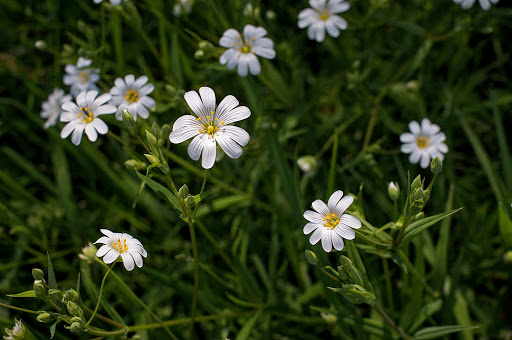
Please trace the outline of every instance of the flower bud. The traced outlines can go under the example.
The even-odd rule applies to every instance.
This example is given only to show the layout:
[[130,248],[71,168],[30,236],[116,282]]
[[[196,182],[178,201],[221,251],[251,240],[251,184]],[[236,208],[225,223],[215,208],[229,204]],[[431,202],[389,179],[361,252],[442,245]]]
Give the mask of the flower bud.
[[399,198],[400,194],[400,189],[398,184],[394,182],[390,182],[388,185],[388,194],[389,198],[393,201],[395,201]]
[[88,245],[82,248],[82,253],[78,255],[80,259],[91,261],[95,259],[96,257],[97,247],[93,244],[90,242],[89,241]]
[[439,157],[435,157],[432,161],[430,165],[430,168],[433,174],[434,173],[436,175],[442,172],[443,166],[443,164],[440,158]]
[[125,161],[124,165],[129,169],[141,170],[145,170],[147,168],[147,164],[143,162],[134,159],[130,159],[126,161]]
[[337,320],[337,316],[335,315],[334,314],[321,312],[320,314],[321,316],[327,324],[333,325],[336,324]]
[[189,195],[189,189],[187,185],[185,183],[179,190],[179,198],[185,200]]
[[318,162],[316,158],[315,157],[310,155],[306,155],[301,157],[297,159],[297,164],[302,171],[307,174],[314,174],[318,166]]
[[189,207],[193,207],[195,204],[195,200],[193,196],[192,195],[188,195],[188,196],[185,200],[185,204]]
[[149,148],[152,151],[150,152],[156,153],[157,148],[158,144],[156,137],[150,132],[146,130],[146,135]]
[[305,256],[308,263],[312,265],[317,265],[318,261],[316,254],[313,251],[309,250],[305,250]]
[[41,269],[37,268],[33,268],[32,271],[32,275],[35,281],[36,280],[44,280],[44,273]]
[[154,155],[150,154],[144,154],[148,161],[152,164],[159,164],[160,162]]
[[38,322],[47,323],[52,321],[53,320],[53,316],[47,312],[41,312],[36,318],[36,319]]
[[37,297],[42,299],[46,300],[47,296],[46,285],[44,281],[45,280],[35,280],[34,283],[34,290]]
[[130,129],[134,129],[135,125],[135,120],[133,116],[128,110],[124,109],[122,110],[123,120],[123,121],[128,128]]
[[424,196],[424,192],[423,189],[419,188],[417,188],[413,193],[411,197],[413,202],[419,200],[423,200]]
[[506,264],[511,264],[512,262],[512,250],[510,250],[504,253],[506,254],[503,255],[503,259]]
[[205,54],[203,50],[196,50],[194,54],[194,58],[197,59],[201,59],[203,58]]
[[81,323],[77,322],[73,322],[69,328],[70,329],[72,333],[79,334],[83,333],[84,331],[83,325]]
[[5,329],[6,336],[4,336],[4,339],[19,340],[21,340],[25,338],[25,327],[21,321],[22,320],[19,320],[15,319],[15,323],[12,329]]
[[413,181],[411,185],[411,192],[415,192],[418,188],[423,188],[423,182],[421,178],[421,175],[418,175]]
[[34,44],[35,48],[39,50],[43,50],[47,48],[47,43],[43,40],[37,40]]
[[67,306],[67,310],[69,314],[73,316],[77,316],[81,318],[83,318],[83,312],[81,308],[75,303],[72,301],[68,301]]
[[67,289],[64,295],[65,300],[70,301],[77,302],[79,299],[79,294],[73,289]]

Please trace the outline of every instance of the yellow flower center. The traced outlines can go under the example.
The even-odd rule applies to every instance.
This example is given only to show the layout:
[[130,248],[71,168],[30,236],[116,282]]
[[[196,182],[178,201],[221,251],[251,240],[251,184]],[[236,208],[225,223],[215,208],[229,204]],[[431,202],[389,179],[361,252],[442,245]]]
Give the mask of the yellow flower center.
[[339,223],[339,219],[336,215],[335,213],[327,213],[325,218],[323,218],[323,221],[325,221],[324,226],[330,228],[331,230],[335,228]]
[[327,20],[329,17],[329,12],[327,10],[323,10],[320,15],[320,19],[323,21]]
[[139,100],[139,96],[138,92],[133,90],[130,90],[126,92],[125,98],[128,102],[130,104]]
[[[203,133],[209,134],[213,138],[215,133],[219,130],[218,123],[218,118],[213,118],[215,114],[212,110],[211,112],[210,110],[211,116],[205,116],[206,120],[204,124],[201,124],[201,128],[198,132]],[[203,119],[199,116],[196,120],[200,121]],[[221,121],[221,125],[225,125],[225,121]]]
[[416,141],[417,146],[421,149],[423,149],[429,146],[430,142],[429,138],[428,138],[424,136],[419,136]]
[[128,241],[125,239],[124,238],[122,242],[121,239],[118,239],[112,246],[112,248],[122,254],[128,251],[128,247],[126,243]]
[[91,111],[90,106],[88,106],[85,108],[79,107],[79,112],[78,119],[86,123],[90,123],[94,118],[92,110]]
[[80,81],[82,84],[86,84],[89,80],[89,74],[85,71],[80,71],[78,75],[79,82]]

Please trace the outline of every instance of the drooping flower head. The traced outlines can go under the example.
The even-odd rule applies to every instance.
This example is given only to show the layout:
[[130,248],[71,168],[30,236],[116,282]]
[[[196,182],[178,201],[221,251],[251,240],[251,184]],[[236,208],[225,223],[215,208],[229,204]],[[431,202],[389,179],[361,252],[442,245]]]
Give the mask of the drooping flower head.
[[202,167],[206,169],[211,168],[214,164],[216,156],[216,147],[217,143],[228,156],[235,159],[239,158],[242,154],[242,150],[241,146],[247,145],[250,137],[246,131],[239,127],[234,126],[230,124],[240,121],[249,117],[251,113],[248,107],[240,106],[238,101],[234,96],[229,95],[224,98],[216,109],[216,99],[214,91],[208,87],[200,87],[199,94],[195,91],[188,91],[184,96],[187,103],[197,117],[190,115],[186,115],[178,118],[174,124],[170,137],[171,142],[177,144],[194,137],[188,148],[188,154],[193,160],[197,160],[202,156]]
[[71,86],[70,91],[72,95],[76,97],[81,91],[98,90],[96,83],[100,78],[99,75],[99,69],[90,68],[91,63],[92,65],[92,60],[80,57],[77,62],[76,66],[71,64],[67,64],[65,68],[66,73],[63,79],[64,84]]
[[298,16],[298,27],[302,29],[308,27],[307,34],[309,39],[319,42],[323,41],[325,37],[325,31],[332,37],[335,38],[339,36],[341,30],[345,30],[348,26],[347,20],[335,14],[345,12],[350,8],[349,3],[344,0],[309,0],[309,3],[312,8],[307,8],[301,11]]
[[188,14],[192,11],[192,7],[194,2],[194,0],[180,0],[174,5],[173,10],[173,15],[177,17],[184,13]]
[[103,261],[107,264],[113,263],[115,261],[121,256],[125,268],[129,271],[133,270],[136,264],[140,269],[143,264],[143,257],[147,258],[147,253],[142,244],[139,240],[134,238],[130,235],[125,233],[115,233],[105,229],[100,230],[105,236],[99,238],[94,244],[99,243],[104,243],[98,250],[96,254],[99,257],[103,257]]
[[61,131],[61,137],[65,139],[72,133],[71,140],[74,145],[79,145],[84,131],[91,142],[96,142],[98,134],[106,134],[108,131],[108,125],[98,116],[106,114],[111,114],[117,111],[116,106],[106,104],[111,98],[111,94],[103,94],[96,98],[98,91],[83,91],[77,97],[76,104],[71,101],[65,102],[62,106],[63,113],[60,118],[60,122],[68,122]]
[[353,229],[359,229],[362,223],[355,217],[349,214],[345,213],[346,209],[351,205],[354,200],[353,196],[348,196],[343,197],[343,191],[339,190],[330,195],[327,205],[321,200],[315,200],[312,204],[314,211],[308,210],[303,215],[305,219],[309,221],[305,226],[303,230],[304,234],[309,234],[313,232],[310,238],[310,243],[314,245],[321,240],[323,249],[327,252],[331,251],[333,247],[337,250],[342,250],[344,246],[344,239],[351,240],[355,238],[355,233]]
[[[466,10],[471,8],[474,4],[476,0],[453,0],[454,2],[455,3],[461,5],[461,8]],[[479,0],[480,5],[485,12],[491,8],[491,2],[492,4],[496,4],[500,1],[498,0]]]
[[42,103],[42,110],[40,114],[41,119],[42,117],[47,119],[44,125],[45,129],[55,125],[62,112],[61,105],[67,101],[71,101],[71,95],[66,95],[63,89],[54,89],[46,101]]
[[149,115],[148,109],[155,107],[155,100],[148,96],[154,89],[154,84],[148,83],[148,77],[144,75],[136,79],[133,74],[125,75],[125,78],[117,78],[115,81],[115,86],[111,89],[110,94],[113,96],[109,103],[117,107],[117,111],[115,116],[118,121],[123,119],[122,113],[123,109],[127,109],[133,116],[136,121],[137,115],[144,119],[146,119]]
[[258,75],[261,71],[261,67],[256,55],[264,58],[271,59],[275,58],[276,54],[273,42],[270,38],[264,37],[268,32],[262,27],[256,27],[249,24],[244,27],[243,36],[236,30],[232,28],[225,31],[219,42],[222,47],[229,48],[220,56],[220,64],[225,65],[226,63],[228,69],[233,69],[237,67],[238,74],[244,78],[249,72],[253,75]]
[[439,126],[431,123],[429,119],[425,118],[421,121],[421,125],[415,121],[410,121],[409,126],[411,133],[407,132],[400,135],[400,141],[402,142],[401,151],[406,154],[410,154],[409,159],[410,163],[415,164],[419,162],[422,168],[427,168],[435,157],[439,157],[440,161],[444,159],[444,154],[448,152],[448,147],[444,142],[446,139],[445,133],[441,132]]
[[[128,1],[126,0],[110,0],[111,4],[114,5],[120,5],[122,1]],[[95,4],[98,4],[102,2],[104,0],[93,0]]]
[[12,329],[5,328],[5,334],[3,337],[4,340],[15,340],[24,339],[26,335],[25,332],[25,327],[22,322],[23,321],[19,320],[15,319],[15,323]]

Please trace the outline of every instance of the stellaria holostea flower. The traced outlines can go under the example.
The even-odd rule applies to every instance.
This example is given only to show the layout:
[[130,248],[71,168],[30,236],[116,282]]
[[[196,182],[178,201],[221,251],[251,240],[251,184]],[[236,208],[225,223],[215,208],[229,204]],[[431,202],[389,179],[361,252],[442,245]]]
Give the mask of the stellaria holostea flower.
[[99,74],[99,69],[90,68],[91,63],[92,65],[92,60],[81,57],[78,60],[76,65],[67,64],[65,68],[66,73],[63,79],[64,84],[71,86],[70,91],[72,95],[76,97],[80,92],[84,91],[95,90],[99,90],[95,83],[100,79]]
[[60,122],[68,122],[61,131],[61,137],[66,138],[72,133],[71,141],[75,145],[79,145],[83,134],[84,130],[91,142],[96,142],[98,134],[106,134],[108,131],[108,125],[101,119],[97,117],[106,114],[111,114],[117,111],[116,106],[106,104],[111,98],[111,94],[103,94],[97,97],[98,91],[83,91],[77,97],[76,104],[71,101],[65,102],[62,106],[63,112],[60,118]]
[[248,107],[240,106],[238,101],[234,96],[229,95],[224,98],[216,109],[216,99],[214,91],[208,87],[200,87],[199,94],[195,91],[188,91],[184,96],[187,103],[197,117],[197,118],[192,115],[186,115],[178,118],[174,124],[170,137],[171,142],[177,144],[194,137],[188,148],[188,154],[193,160],[197,160],[202,156],[202,167],[206,169],[211,168],[214,164],[216,156],[216,145],[217,143],[228,156],[235,159],[240,157],[242,153],[242,146],[247,145],[250,137],[246,131],[239,127],[234,126],[230,124],[240,121],[249,117],[251,113]]
[[302,29],[308,27],[307,34],[309,39],[319,42],[323,41],[325,37],[325,32],[327,32],[330,36],[335,38],[339,36],[341,30],[345,30],[348,26],[347,20],[335,14],[345,12],[350,8],[349,3],[344,0],[309,0],[309,3],[312,8],[303,9],[298,16],[298,27]]
[[174,5],[173,10],[173,15],[177,17],[179,17],[182,13],[186,13],[187,14],[191,12],[193,3],[194,3],[194,0],[180,0]]
[[410,121],[409,126],[411,133],[407,132],[400,135],[400,141],[404,143],[401,147],[401,151],[406,154],[410,154],[409,159],[410,163],[415,164],[419,162],[422,168],[427,168],[430,164],[433,158],[438,157],[442,160],[444,159],[444,154],[448,152],[448,147],[444,142],[446,139],[445,133],[441,132],[439,126],[431,123],[429,119],[425,118],[421,121],[421,125],[415,121]]
[[3,340],[15,340],[24,339],[26,334],[25,333],[25,327],[22,322],[23,321],[15,319],[15,323],[12,329],[5,328],[5,333],[7,334],[3,336]]
[[355,238],[355,233],[353,229],[359,229],[362,223],[354,216],[345,213],[346,209],[353,203],[355,197],[347,195],[343,198],[343,191],[339,190],[330,195],[327,205],[321,200],[315,200],[312,204],[314,211],[308,210],[304,213],[304,218],[309,221],[305,226],[303,230],[304,234],[309,234],[313,232],[310,238],[310,243],[314,245],[321,240],[323,249],[327,252],[331,251],[333,247],[337,250],[342,250],[344,246],[344,239],[351,240]]
[[54,89],[52,93],[51,93],[46,101],[42,103],[42,110],[39,116],[48,120],[44,124],[44,128],[46,129],[50,127],[55,125],[62,112],[61,105],[67,101],[71,101],[71,95],[66,95],[63,89]]
[[123,109],[127,109],[133,116],[136,121],[137,115],[144,119],[146,119],[149,115],[148,109],[155,107],[155,100],[148,96],[154,89],[154,84],[148,83],[148,77],[144,75],[135,79],[134,75],[130,74],[122,78],[117,78],[115,81],[115,85],[110,91],[112,98],[109,103],[117,107],[117,111],[115,116],[118,121],[123,119],[122,113]]
[[232,28],[225,31],[219,42],[222,47],[229,48],[221,56],[219,61],[222,65],[226,65],[228,69],[234,69],[236,66],[239,76],[246,76],[249,72],[253,75],[258,75],[261,71],[261,67],[256,55],[264,58],[271,59],[275,58],[276,54],[273,42],[270,38],[266,37],[267,31],[262,27],[256,27],[249,24],[244,27],[243,34],[243,39],[238,31]]
[[117,260],[121,256],[125,268],[129,271],[133,270],[135,265],[140,268],[143,266],[143,257],[147,258],[147,253],[142,244],[139,240],[134,238],[130,235],[125,233],[115,233],[105,229],[99,229],[105,235],[98,239],[94,244],[99,243],[104,243],[98,250],[96,254],[99,257],[103,257],[103,260],[107,265]]
[[[466,10],[472,7],[474,4],[476,0],[453,0],[454,2],[455,3],[461,5],[461,8]],[[479,0],[480,5],[485,12],[491,8],[491,2],[492,4],[496,4],[500,1],[498,0]]]
[[[111,4],[114,5],[120,5],[122,1],[128,1],[126,0],[110,0]],[[98,4],[102,2],[104,0],[93,0],[95,4]]]

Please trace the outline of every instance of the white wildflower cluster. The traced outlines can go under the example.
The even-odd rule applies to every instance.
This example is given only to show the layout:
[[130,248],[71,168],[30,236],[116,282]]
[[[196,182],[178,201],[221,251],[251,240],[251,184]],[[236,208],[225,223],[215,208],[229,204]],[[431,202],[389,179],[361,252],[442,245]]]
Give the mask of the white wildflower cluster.
[[[471,8],[477,0],[453,0],[454,2],[455,3],[461,6],[461,8],[466,10]],[[491,8],[491,4],[496,4],[500,1],[498,0],[478,0],[482,9],[486,11],[487,11]]]

